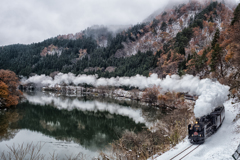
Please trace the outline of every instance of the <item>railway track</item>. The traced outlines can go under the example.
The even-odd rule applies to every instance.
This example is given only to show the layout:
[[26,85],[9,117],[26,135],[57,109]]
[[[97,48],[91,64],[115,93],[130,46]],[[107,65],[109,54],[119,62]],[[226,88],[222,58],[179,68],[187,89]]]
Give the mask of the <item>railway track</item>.
[[184,150],[180,152],[176,155],[169,160],[182,160],[184,158],[196,149],[201,145],[194,146],[196,145],[191,145],[185,149]]

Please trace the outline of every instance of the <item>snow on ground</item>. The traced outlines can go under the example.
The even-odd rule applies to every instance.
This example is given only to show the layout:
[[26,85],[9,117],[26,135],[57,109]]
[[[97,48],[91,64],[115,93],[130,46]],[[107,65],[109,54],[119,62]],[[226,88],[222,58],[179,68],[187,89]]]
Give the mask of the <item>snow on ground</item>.
[[[224,103],[226,113],[225,114],[225,119],[222,125],[217,132],[208,138],[206,140],[204,144],[203,144],[183,159],[184,160],[233,160],[232,155],[235,151],[240,142],[240,133],[233,132],[236,130],[236,125],[240,124],[240,119],[235,122],[233,122],[233,121],[237,114],[240,107],[240,103],[236,104],[231,103],[235,100],[231,99]],[[165,153],[160,156],[156,155],[149,159],[164,160],[169,160],[176,155],[191,145],[187,138],[187,136],[184,140],[169,151]],[[174,160],[178,160],[186,154],[186,151],[185,153],[178,156],[178,157],[174,158]]]

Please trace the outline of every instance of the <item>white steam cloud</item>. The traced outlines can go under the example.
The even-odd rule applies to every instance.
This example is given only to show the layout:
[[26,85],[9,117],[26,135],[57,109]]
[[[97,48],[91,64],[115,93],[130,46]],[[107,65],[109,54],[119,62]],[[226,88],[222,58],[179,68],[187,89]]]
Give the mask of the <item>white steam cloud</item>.
[[204,115],[209,114],[215,107],[220,106],[227,100],[229,92],[229,87],[221,84],[218,82],[214,82],[209,79],[204,79],[200,80],[199,77],[195,77],[191,75],[186,75],[180,78],[178,75],[168,76],[164,79],[159,79],[157,74],[153,74],[149,77],[145,77],[140,75],[137,75],[133,77],[125,77],[109,78],[111,79],[105,78],[101,78],[97,79],[97,76],[91,75],[80,75],[76,76],[71,73],[66,74],[60,73],[52,79],[51,77],[43,75],[38,76],[38,75],[32,77],[22,82],[23,84],[30,83],[34,83],[52,87],[58,84],[73,84],[77,85],[86,83],[87,84],[95,86],[128,86],[137,87],[141,89],[151,87],[154,85],[162,87],[162,91],[166,91],[185,92],[190,94],[199,96],[195,104],[194,108],[194,112],[196,117],[200,117]]

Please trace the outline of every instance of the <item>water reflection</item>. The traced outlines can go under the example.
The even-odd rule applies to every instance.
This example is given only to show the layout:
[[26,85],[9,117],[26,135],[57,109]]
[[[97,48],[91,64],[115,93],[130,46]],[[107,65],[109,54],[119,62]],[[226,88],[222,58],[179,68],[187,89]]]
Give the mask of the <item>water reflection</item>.
[[19,131],[15,129],[11,129],[16,127],[13,125],[17,124],[14,122],[17,122],[20,118],[19,113],[15,110],[9,109],[11,110],[5,111],[7,110],[3,110],[1,111],[0,109],[0,142],[3,141],[9,140],[13,138],[18,132]]
[[153,118],[151,117],[149,122],[146,117],[152,112],[147,109],[145,111],[139,108],[137,103],[123,101],[119,101],[112,99],[94,99],[86,97],[68,97],[56,95],[49,93],[35,93],[27,94],[25,93],[26,100],[20,103],[15,109],[3,112],[0,112],[0,141],[0,153],[7,150],[6,144],[10,146],[21,143],[41,142],[48,143],[44,149],[44,153],[54,152],[61,155],[61,153],[63,158],[65,154],[77,154],[80,150],[86,154],[97,156],[100,150],[104,150],[109,147],[109,144],[120,137],[125,130],[132,130],[135,132],[139,132],[151,124],[152,124]]
[[71,98],[62,96],[58,96],[52,93],[45,93],[38,92],[38,93],[33,95],[25,94],[24,95],[29,102],[33,104],[42,105],[51,105],[61,110],[66,109],[70,111],[74,109],[77,109],[83,111],[91,111],[95,113],[98,112],[108,112],[109,114],[113,114],[120,115],[128,117],[134,121],[136,123],[144,123],[145,121],[142,115],[142,110],[140,109],[135,108],[135,109],[128,106],[124,106],[114,103],[104,102],[98,101],[100,100],[83,99],[83,97],[78,98],[74,97]]

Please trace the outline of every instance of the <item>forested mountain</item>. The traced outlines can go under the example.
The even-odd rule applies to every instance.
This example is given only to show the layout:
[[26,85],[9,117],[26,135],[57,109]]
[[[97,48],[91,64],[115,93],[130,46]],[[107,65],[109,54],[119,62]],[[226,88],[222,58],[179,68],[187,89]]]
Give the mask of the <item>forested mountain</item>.
[[[212,2],[210,0],[203,4],[196,1],[191,1],[186,4],[182,4],[167,10],[156,16],[154,20],[150,22],[137,24],[117,33],[110,31],[107,27],[101,26],[89,28],[76,34],[62,35],[48,39],[42,42],[26,45],[18,44],[0,47],[0,68],[5,69],[9,69],[20,75],[28,76],[32,73],[39,74],[49,74],[55,71],[66,73],[71,72],[77,74],[97,74],[101,77],[126,76],[132,76],[138,74],[147,76],[152,73],[157,73],[160,77],[164,77],[169,74],[183,74],[188,73],[196,75],[205,76],[216,71],[219,67],[220,59],[224,59],[224,54],[219,58],[217,53],[225,54],[226,50],[220,44],[225,39],[221,37],[228,30],[232,22],[231,18],[234,18],[233,9],[225,5],[224,1],[218,2],[219,1]],[[227,65],[221,63],[222,67]]]

